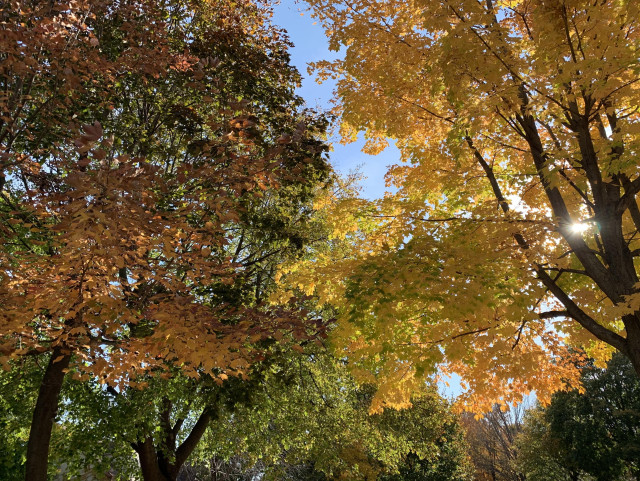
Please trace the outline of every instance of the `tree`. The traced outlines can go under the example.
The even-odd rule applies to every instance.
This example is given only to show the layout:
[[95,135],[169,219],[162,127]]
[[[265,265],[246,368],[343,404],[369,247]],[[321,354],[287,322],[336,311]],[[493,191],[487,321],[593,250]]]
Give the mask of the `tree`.
[[[250,268],[225,255],[227,245],[237,238],[234,226],[250,204],[281,185],[326,179],[328,168],[322,156],[322,120],[300,109],[301,102],[292,92],[299,75],[288,65],[287,40],[265,21],[267,13],[250,2],[92,1],[12,2],[2,8],[2,42],[0,142],[2,146],[1,205],[0,298],[3,305],[0,350],[2,360],[50,353],[33,415],[27,454],[26,479],[44,481],[50,437],[65,374],[70,370],[78,378],[96,377],[102,382],[135,385],[140,374],[160,373],[170,364],[179,364],[184,374],[197,376],[200,371],[223,377],[242,374],[260,354],[254,343],[273,336],[281,329],[294,330],[298,339],[306,337],[304,313],[286,308],[254,308],[215,302],[211,292],[232,284]],[[299,188],[297,195],[310,195],[311,189]],[[293,240],[282,232],[281,242]]]
[[584,368],[583,373],[584,392],[575,391],[555,393],[548,407],[538,409],[527,418],[524,432],[518,444],[525,446],[532,442],[540,446],[540,450],[526,449],[518,461],[531,475],[527,479],[542,480],[548,479],[541,468],[546,464],[544,460],[549,458],[556,467],[557,479],[584,479],[590,476],[597,480],[638,479],[640,472],[638,462],[640,450],[639,434],[640,428],[640,383],[630,362],[621,355],[615,355],[604,370],[593,366]]
[[[119,464],[119,474],[138,475],[138,466],[131,466],[131,449],[136,452],[144,480],[175,480],[210,425],[219,422],[225,405],[236,402],[249,402],[255,390],[260,390],[261,371],[268,368],[270,360],[266,359],[251,369],[250,379],[222,381],[211,377],[205,370],[201,370],[197,379],[186,378],[175,365],[170,368],[170,379],[148,377],[144,379],[149,385],[143,389],[117,389],[110,385],[101,385],[95,380],[86,385],[71,383],[63,393],[65,408],[63,413],[68,422],[62,424],[62,438],[54,456],[67,466],[82,469],[90,458],[94,469],[105,470]],[[306,184],[283,182],[277,191],[266,192],[264,196],[246,203],[244,212],[233,225],[234,238],[225,248],[227,256],[233,258],[239,269],[233,284],[216,284],[198,289],[197,293],[216,305],[228,305],[237,308],[257,307],[274,286],[272,275],[278,263],[297,255],[316,233],[317,226],[307,220],[311,211],[309,203],[314,184],[310,178]],[[268,359],[274,340],[253,344]],[[110,457],[104,457],[105,446],[110,446]],[[208,447],[216,453],[216,445]]]
[[437,449],[432,450],[431,454],[422,457],[413,452],[407,453],[402,461],[397,467],[398,473],[394,474],[383,474],[378,479],[382,481],[464,481],[473,479],[473,467],[467,455],[467,445],[465,441],[461,425],[452,419],[444,427],[442,435],[436,442]]
[[[382,479],[386,480],[415,479],[468,481],[470,472],[460,426],[446,403],[431,392],[415,398],[415,408],[398,412],[392,410],[371,417],[367,412],[373,391],[370,387],[358,387],[344,365],[323,349],[306,347],[306,353],[280,351],[253,365],[249,379],[230,378],[220,385],[201,379],[186,379],[175,376],[167,381],[155,376],[144,390],[131,389],[121,393],[105,389],[98,384],[68,380],[65,389],[64,415],[54,435],[52,458],[53,466],[65,465],[68,477],[91,466],[97,474],[108,470],[122,479],[136,478],[151,479],[176,479],[191,473],[204,479],[216,472],[226,471],[239,477],[259,475],[266,479]],[[202,412],[207,412],[210,419],[188,462],[178,464],[183,448],[202,425]],[[154,453],[163,478],[155,478],[147,471],[139,452],[141,443]],[[133,461],[136,450],[142,469]]]
[[640,374],[640,321],[637,264],[640,217],[636,199],[640,186],[637,157],[638,127],[638,3],[633,1],[451,0],[434,1],[356,0],[308,0],[314,14],[324,24],[332,49],[344,48],[344,59],[316,64],[322,78],[337,77],[336,94],[345,142],[364,130],[369,153],[381,151],[392,138],[402,154],[403,163],[389,168],[386,182],[395,189],[376,202],[347,198],[333,208],[335,236],[349,241],[303,265],[291,284],[316,287],[322,302],[334,302],[341,310],[342,327],[336,338],[340,346],[367,371],[377,373],[383,393],[400,402],[417,380],[438,369],[457,372],[471,389],[464,395],[472,410],[489,410],[494,402],[517,401],[534,389],[542,402],[548,401],[550,392],[579,382],[564,345],[586,349],[589,354],[605,360],[613,348],[625,354]]
[[466,413],[463,417],[463,424],[465,431],[465,437],[469,448],[468,452],[476,471],[476,479],[495,481],[526,481],[526,476],[516,467],[516,460],[518,456],[518,447],[515,441],[522,429],[522,422],[525,409],[522,405],[505,410],[496,405],[491,412],[478,419],[471,413]]
[[527,413],[524,421],[523,430],[517,440],[519,451],[517,462],[518,467],[530,481],[576,481],[580,479],[580,470],[573,465],[568,464],[566,459],[562,454],[562,449],[559,442],[550,437],[549,428],[542,409],[534,409]]
[[232,420],[212,426],[209,436],[227,441],[228,446],[263,462],[267,479],[323,479],[320,472],[328,479],[367,479],[396,480],[419,472],[426,479],[468,480],[470,472],[466,457],[460,426],[447,403],[430,390],[424,390],[413,398],[413,407],[405,410],[390,410],[372,415],[369,410],[375,390],[370,386],[358,386],[344,363],[325,352],[315,351],[288,357],[272,365],[265,377],[264,388],[254,393],[253,403],[237,406]]

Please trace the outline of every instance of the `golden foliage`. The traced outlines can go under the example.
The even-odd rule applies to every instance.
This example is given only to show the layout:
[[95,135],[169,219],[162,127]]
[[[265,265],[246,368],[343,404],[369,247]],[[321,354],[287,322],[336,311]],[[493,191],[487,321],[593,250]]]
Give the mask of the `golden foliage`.
[[639,244],[640,213],[635,198],[640,185],[637,157],[640,138],[638,63],[640,3],[630,1],[450,0],[307,0],[314,13],[325,26],[332,48],[346,51],[343,60],[316,63],[320,78],[337,77],[338,108],[345,142],[364,130],[371,153],[377,153],[391,137],[402,153],[402,163],[389,168],[386,182],[396,190],[373,202],[346,195],[329,202],[322,212],[337,239],[329,247],[288,270],[282,281],[317,294],[321,302],[337,305],[341,321],[333,342],[362,371],[379,379],[379,404],[401,405],[411,389],[439,371],[460,373],[467,388],[461,400],[473,411],[490,409],[494,402],[510,403],[533,391],[545,403],[551,392],[579,383],[574,363],[580,360],[582,349],[601,360],[608,358],[611,346],[628,354],[640,371],[640,323],[636,266]]

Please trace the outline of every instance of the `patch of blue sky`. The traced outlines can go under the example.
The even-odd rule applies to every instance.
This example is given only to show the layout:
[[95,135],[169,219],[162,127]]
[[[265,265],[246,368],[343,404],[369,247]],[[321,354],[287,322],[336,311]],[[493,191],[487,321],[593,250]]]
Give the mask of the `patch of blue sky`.
[[[332,108],[332,103],[335,81],[328,79],[320,85],[313,74],[308,72],[309,63],[325,60],[339,59],[343,53],[329,50],[329,43],[320,24],[312,17],[305,4],[289,0],[284,0],[274,7],[273,23],[286,29],[294,46],[291,50],[292,64],[297,67],[302,76],[302,85],[296,92],[305,99],[308,107],[323,111],[327,111]],[[371,200],[382,197],[386,189],[384,179],[388,166],[400,162],[400,152],[391,141],[389,147],[375,157],[362,152],[365,141],[361,134],[357,141],[346,145],[341,144],[335,127],[330,140],[334,148],[329,157],[335,170],[342,175],[347,175],[353,172],[359,172],[363,175],[360,184],[362,196]]]

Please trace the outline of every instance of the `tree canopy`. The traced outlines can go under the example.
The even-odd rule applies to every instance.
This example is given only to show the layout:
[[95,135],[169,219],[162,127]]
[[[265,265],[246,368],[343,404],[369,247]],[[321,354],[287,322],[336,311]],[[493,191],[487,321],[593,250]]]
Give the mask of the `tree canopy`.
[[518,463],[529,479],[536,481],[581,479],[591,476],[597,480],[637,479],[640,474],[639,456],[640,452],[640,382],[632,366],[626,358],[617,353],[611,360],[605,369],[588,366],[583,369],[584,393],[577,390],[555,393],[549,405],[529,412],[526,416],[522,435],[518,440],[520,451]]
[[[189,473],[198,473],[197,479],[209,480],[207,464],[216,463],[238,480],[260,475],[263,479],[318,480],[340,479],[397,481],[415,479],[434,481],[469,481],[471,477],[461,425],[446,402],[429,389],[413,397],[414,407],[401,411],[390,410],[372,417],[367,412],[375,388],[356,384],[344,361],[334,359],[326,349],[318,346],[301,353],[287,349],[274,352],[262,362],[253,364],[249,379],[230,378],[220,385],[211,378],[189,378],[176,372],[168,380],[158,376],[147,377],[148,386],[143,389],[118,390],[106,387],[95,380],[87,382],[67,378],[62,390],[61,415],[53,431],[49,474],[67,479],[85,476],[99,479],[161,481],[182,479]],[[9,372],[0,374],[0,385],[12,394],[0,406],[0,422],[14,431],[0,451],[0,477],[11,481],[23,478],[21,458],[25,455],[30,412],[36,400],[30,395],[37,386],[41,372],[30,358]]]
[[474,410],[489,410],[493,402],[517,401],[532,390],[545,402],[553,390],[578,384],[579,374],[570,360],[583,352],[605,361],[615,348],[628,357],[640,374],[640,326],[637,264],[640,217],[636,199],[640,186],[637,158],[638,130],[638,3],[633,1],[440,0],[309,0],[312,13],[324,24],[332,49],[343,49],[344,59],[315,63],[320,76],[337,78],[336,98],[345,142],[364,130],[367,151],[375,155],[392,139],[402,154],[402,163],[391,167],[386,177],[390,192],[382,199],[370,202],[352,195],[327,201],[324,214],[335,228],[334,241],[305,263],[285,269],[290,283],[340,307],[340,327],[334,341],[360,368],[363,379],[375,374],[381,387],[380,403],[402,405],[410,388],[438,370],[459,373],[468,388],[464,402]]
[[[261,281],[254,282],[254,303],[235,302],[220,294],[226,286],[237,287],[258,274],[262,256],[274,253],[251,245],[256,239],[244,234],[247,223],[263,222],[263,244],[278,252],[277,243],[301,247],[304,228],[291,229],[296,222],[304,223],[304,208],[296,210],[329,175],[322,135],[327,123],[304,107],[294,91],[300,75],[289,64],[285,34],[269,24],[267,11],[251,2],[167,1],[60,1],[48,2],[13,1],[2,7],[0,126],[1,162],[0,193],[0,300],[1,304],[0,359],[7,366],[11,359],[50,353],[33,415],[27,459],[27,479],[37,481],[46,477],[46,454],[63,378],[69,370],[78,379],[96,378],[102,383],[136,386],[140,375],[157,374],[176,364],[184,375],[197,376],[202,372],[220,379],[244,373],[261,354],[256,343],[292,332],[296,341],[320,335],[323,329],[294,304],[274,307],[260,305]],[[261,203],[273,206],[263,214],[279,210],[279,227],[267,228],[268,217],[255,216]],[[276,189],[283,193],[279,201],[268,193]]]
[[[252,0],[13,0],[0,5],[0,363],[6,372],[0,376],[0,427],[11,431],[0,454],[2,475],[44,481],[55,471],[62,477],[111,473],[154,481],[175,481],[181,473],[201,473],[205,462],[230,468],[228,475],[266,479],[469,480],[470,474],[460,425],[433,387],[451,374],[460,374],[464,390],[457,405],[488,417],[464,422],[476,475],[503,479],[637,476],[636,379],[640,374],[640,173],[637,159],[640,136],[640,2],[625,0],[306,0],[340,58],[313,64],[320,79],[337,79],[335,114],[345,143],[365,132],[365,151],[375,155],[393,141],[402,155],[386,176],[389,192],[377,200],[361,199],[348,180],[336,179],[327,161],[329,116],[307,109],[295,90],[301,77],[290,63],[288,35],[270,22],[270,4]],[[530,415],[524,428],[503,410],[533,392],[547,408]],[[514,440],[519,436],[539,448],[547,469],[537,470],[517,459],[532,453]],[[614,357],[607,372],[599,370],[617,349],[630,365]]]

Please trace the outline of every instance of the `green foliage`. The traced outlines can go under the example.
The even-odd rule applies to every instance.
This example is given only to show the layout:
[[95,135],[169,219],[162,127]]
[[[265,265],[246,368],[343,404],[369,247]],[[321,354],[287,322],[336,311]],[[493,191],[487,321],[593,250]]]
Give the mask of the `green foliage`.
[[[208,431],[182,471],[206,477],[207,469],[230,462],[228,470],[239,475],[262,473],[265,479],[299,480],[358,479],[389,481],[466,481],[471,479],[461,429],[446,403],[433,393],[425,392],[414,400],[413,407],[402,411],[389,410],[373,415],[368,412],[374,389],[370,386],[357,386],[344,364],[321,349],[308,346],[305,354],[278,350],[262,362],[254,366],[248,379],[230,378],[220,385],[210,378],[188,379],[177,374],[169,378],[150,377],[146,388],[119,391],[96,383],[67,380],[63,394],[64,400],[52,443],[51,472],[59,472],[63,467],[65,480],[89,471],[98,476],[108,473],[116,480],[139,479],[139,465],[132,445],[151,436],[158,452],[171,457],[172,451],[164,445],[166,434],[162,419],[166,412],[171,426],[181,423],[177,433],[178,445],[188,436],[203,411],[208,410],[213,413]],[[23,428],[29,424],[27,419],[22,421]]]
[[629,361],[621,355],[614,355],[606,369],[586,367],[583,373],[584,394],[577,391],[561,392],[554,395],[550,405],[533,412],[528,416],[520,443],[523,449],[519,462],[530,480],[546,481],[583,478],[586,474],[600,481],[625,479],[629,476],[637,478],[640,472],[640,383]]
[[[408,453],[398,468],[398,473],[380,476],[380,481],[468,481],[472,479],[472,470],[465,451],[466,446],[459,425],[452,423],[446,425],[442,437],[435,442],[438,449],[434,449],[430,455],[422,458],[412,452]],[[419,423],[420,419],[415,421]]]
[[549,431],[549,426],[545,419],[545,412],[541,409],[534,409],[527,413],[522,433],[517,440],[519,451],[517,463],[521,471],[526,473],[527,479],[534,481],[569,481],[576,478],[579,474],[575,467],[567,464],[565,460],[560,442],[552,437]]
[[58,467],[64,464],[70,476],[82,472],[90,460],[93,471],[102,475],[111,470],[116,479],[128,480],[132,478],[138,479],[140,471],[137,455],[132,448],[132,444],[151,436],[163,452],[169,453],[162,444],[164,440],[159,420],[162,412],[169,405],[172,420],[184,419],[184,424],[178,435],[183,438],[192,428],[199,413],[217,395],[214,383],[206,384],[193,379],[187,379],[174,372],[175,376],[165,379],[150,376],[146,389],[127,389],[120,391],[92,382],[69,381],[63,393],[66,401],[63,405],[63,422],[59,425],[52,446],[51,464]]
[[253,405],[236,406],[232,420],[212,426],[208,441],[214,446],[227,446],[229,450],[238,449],[246,455],[263,463],[268,479],[283,479],[289,467],[311,462],[313,468],[308,474],[321,472],[331,479],[375,479],[385,473],[401,476],[407,473],[419,459],[422,474],[428,473],[433,477],[446,472],[457,476],[450,479],[465,479],[465,463],[459,427],[445,403],[433,393],[425,393],[414,399],[414,407],[401,411],[390,410],[377,414],[368,413],[374,390],[371,386],[358,386],[350,375],[345,364],[322,352],[289,356],[273,364],[265,374],[263,389],[257,392]]
[[9,481],[24,479],[24,464],[31,417],[42,375],[39,363],[46,365],[47,361],[46,356],[39,357],[22,358],[19,362],[10,363],[11,371],[0,370],[0,432],[2,436],[0,442],[0,479]]

